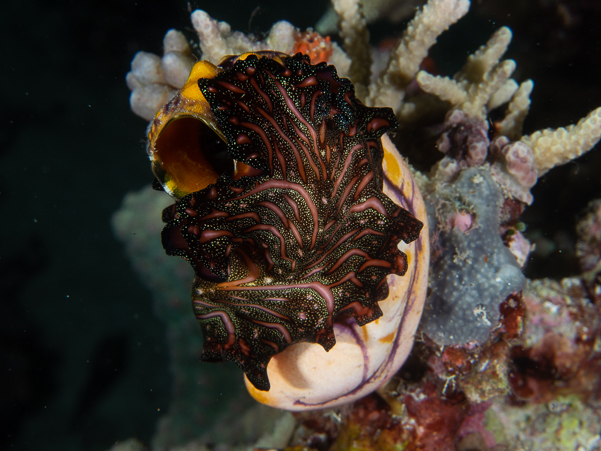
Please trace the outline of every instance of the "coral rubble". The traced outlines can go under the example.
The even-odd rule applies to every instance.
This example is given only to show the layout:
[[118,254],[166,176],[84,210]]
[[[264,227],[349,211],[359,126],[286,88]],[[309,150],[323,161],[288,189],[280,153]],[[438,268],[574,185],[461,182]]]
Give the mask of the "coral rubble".
[[[369,73],[374,55],[359,1],[333,0],[344,49],[313,31],[302,32],[287,22],[277,22],[263,40],[232,30],[226,22],[217,22],[202,10],[192,13],[192,22],[200,40],[201,58],[216,62],[226,54],[266,49],[315,51],[312,57],[325,59],[356,84],[358,96],[368,105],[393,107],[401,126],[393,139],[411,163],[413,155],[434,155],[427,169],[413,173],[428,203],[432,253],[430,294],[412,356],[388,387],[353,404],[334,410],[296,414],[296,430],[288,439],[290,449],[365,449],[510,450],[601,449],[600,424],[601,352],[601,200],[593,201],[576,229],[579,236],[576,252],[581,265],[579,275],[561,280],[526,280],[521,271],[532,247],[523,234],[519,216],[534,201],[531,189],[543,174],[588,152],[601,137],[601,109],[596,109],[574,125],[523,134],[522,127],[530,106],[533,81],[514,81],[515,61],[502,59],[513,33],[503,26],[451,77],[430,74],[420,67],[440,34],[467,13],[469,0],[430,0],[408,25],[381,73]],[[136,216],[145,220],[132,227],[133,197],[151,194],[130,195],[114,221],[136,267],[159,295],[161,315],[170,319],[176,388],[172,410],[164,420],[155,449],[164,449],[193,437],[166,431],[177,428],[195,431],[204,415],[200,407],[191,406],[183,398],[202,399],[203,388],[186,379],[186,358],[194,365],[199,343],[185,342],[199,333],[182,334],[194,319],[184,320],[179,315],[181,299],[168,301],[173,275],[179,271],[169,259],[152,269],[145,252],[160,241],[147,226],[160,217],[155,206]],[[184,36],[171,29],[165,38],[163,56],[137,53],[127,78],[132,110],[148,121],[182,84],[194,58]],[[195,414],[186,418],[183,412],[188,408]],[[147,205],[160,203],[158,194]]]

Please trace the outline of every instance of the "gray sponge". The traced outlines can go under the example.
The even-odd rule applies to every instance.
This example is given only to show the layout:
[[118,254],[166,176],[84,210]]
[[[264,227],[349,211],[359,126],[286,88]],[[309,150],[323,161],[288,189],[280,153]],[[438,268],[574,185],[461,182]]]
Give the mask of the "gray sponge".
[[[433,261],[431,265],[429,286],[431,291],[427,297],[421,327],[422,331],[440,345],[447,345],[486,341],[492,328],[499,322],[499,306],[511,293],[523,290],[526,280],[515,258],[500,238],[500,213],[503,197],[499,187],[492,179],[487,168],[473,168],[462,170],[454,184],[437,184],[434,196],[425,196],[433,235]],[[467,231],[451,226],[453,215],[466,210],[471,216],[473,223]]]

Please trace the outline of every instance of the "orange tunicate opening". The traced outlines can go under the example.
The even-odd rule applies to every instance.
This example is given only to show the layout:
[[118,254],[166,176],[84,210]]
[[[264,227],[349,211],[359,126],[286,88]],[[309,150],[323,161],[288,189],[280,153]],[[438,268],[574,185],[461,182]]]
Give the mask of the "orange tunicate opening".
[[154,173],[168,192],[180,198],[190,193],[201,190],[216,182],[220,174],[233,169],[233,161],[229,156],[225,142],[212,130],[200,120],[187,116],[183,116],[172,120],[164,127],[156,141],[154,148]]

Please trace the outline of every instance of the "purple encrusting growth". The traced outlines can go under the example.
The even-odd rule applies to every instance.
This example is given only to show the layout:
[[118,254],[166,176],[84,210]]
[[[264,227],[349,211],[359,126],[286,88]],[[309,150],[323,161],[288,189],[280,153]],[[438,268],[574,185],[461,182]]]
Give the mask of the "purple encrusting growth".
[[461,170],[471,167],[479,167],[485,165],[490,165],[490,172],[495,182],[503,189],[505,197],[510,196],[526,204],[531,204],[533,200],[530,190],[534,185],[538,177],[538,172],[534,163],[534,155],[532,149],[522,141],[511,141],[507,136],[497,135],[492,141],[489,137],[491,131],[487,120],[471,117],[462,111],[454,109],[448,112],[445,119],[443,132],[438,140],[437,149],[446,155],[438,164],[436,171],[436,178],[443,182],[452,183]]
[[486,159],[490,142],[488,135],[488,128],[487,123],[477,118],[472,118],[467,115],[461,110],[451,110],[447,115],[445,122],[446,130],[441,136],[437,144],[438,150],[457,163],[457,168],[461,169],[474,166],[482,165]]

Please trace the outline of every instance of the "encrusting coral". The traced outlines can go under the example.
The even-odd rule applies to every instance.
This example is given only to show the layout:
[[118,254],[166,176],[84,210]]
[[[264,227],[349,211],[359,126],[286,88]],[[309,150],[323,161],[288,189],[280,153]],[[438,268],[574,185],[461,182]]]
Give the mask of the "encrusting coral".
[[[338,73],[354,82],[357,96],[367,105],[392,107],[401,125],[393,139],[402,153],[431,152],[432,144],[444,156],[431,166],[428,173],[413,172],[428,205],[431,249],[430,291],[413,355],[394,381],[377,394],[338,410],[296,415],[299,425],[290,444],[318,449],[362,449],[386,449],[400,443],[424,449],[531,449],[528,444],[545,443],[545,449],[598,449],[600,439],[598,406],[601,330],[601,252],[599,248],[600,201],[593,202],[579,226],[578,256],[582,264],[582,276],[560,281],[527,281],[521,271],[531,248],[519,225],[519,215],[534,201],[530,190],[541,175],[584,154],[598,142],[601,135],[601,108],[595,110],[574,125],[522,135],[522,127],[529,108],[533,82],[512,80],[516,65],[513,60],[502,60],[513,35],[507,27],[500,27],[485,45],[469,56],[461,70],[451,77],[433,75],[419,68],[440,34],[468,12],[469,0],[430,0],[408,25],[396,48],[390,51],[388,66],[379,74],[371,74],[372,52],[360,2],[354,0],[334,0],[343,48],[312,31],[303,33],[287,22],[277,22],[263,40],[231,30],[228,24],[214,20],[205,11],[194,11],[191,22],[199,36],[203,59],[216,62],[226,55],[267,49],[293,53],[298,48],[337,67]],[[126,81],[132,92],[130,100],[133,112],[148,120],[184,83],[194,59],[182,33],[170,29],[165,38],[163,58],[142,52],[136,55]],[[561,418],[550,419],[539,403],[554,403],[566,407]],[[527,427],[522,418],[528,410],[538,424],[555,424],[557,433],[551,438],[552,427]],[[438,130],[434,139],[422,139],[416,129]],[[125,241],[129,230],[124,221],[114,223]],[[567,412],[584,412],[577,425]],[[125,209],[145,208],[128,204]],[[504,108],[505,114],[490,115]],[[571,432],[580,427],[581,436]]]

